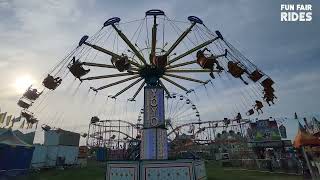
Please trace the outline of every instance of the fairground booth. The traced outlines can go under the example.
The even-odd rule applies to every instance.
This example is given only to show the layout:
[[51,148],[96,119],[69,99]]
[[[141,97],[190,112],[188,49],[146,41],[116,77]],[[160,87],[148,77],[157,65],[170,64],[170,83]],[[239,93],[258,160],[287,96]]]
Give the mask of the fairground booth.
[[258,166],[259,168],[271,170],[278,169],[282,171],[289,172],[298,173],[298,160],[294,159],[294,154],[292,144],[290,140],[284,140],[287,138],[286,129],[284,125],[278,126],[278,122],[276,120],[272,120],[266,119],[268,120],[259,120],[255,122],[250,123],[250,127],[248,129],[248,147],[252,149],[256,157],[255,163],[253,163],[253,166]]

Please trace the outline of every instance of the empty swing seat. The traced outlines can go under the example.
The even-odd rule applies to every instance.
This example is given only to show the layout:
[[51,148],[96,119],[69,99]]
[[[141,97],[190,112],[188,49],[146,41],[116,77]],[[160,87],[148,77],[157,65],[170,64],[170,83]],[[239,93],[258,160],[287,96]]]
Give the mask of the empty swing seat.
[[263,74],[258,70],[256,70],[252,72],[249,76],[249,77],[252,81],[257,82],[259,80],[263,77]]

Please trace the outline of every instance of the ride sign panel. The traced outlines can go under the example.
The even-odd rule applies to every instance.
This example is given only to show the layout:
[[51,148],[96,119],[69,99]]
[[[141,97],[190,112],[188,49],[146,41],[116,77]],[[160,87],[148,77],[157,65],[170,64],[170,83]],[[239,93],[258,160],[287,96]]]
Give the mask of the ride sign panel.
[[164,113],[164,92],[163,88],[159,87],[150,87],[146,86],[144,92],[144,120],[144,128],[161,127],[165,128],[165,123],[164,118],[165,120]]

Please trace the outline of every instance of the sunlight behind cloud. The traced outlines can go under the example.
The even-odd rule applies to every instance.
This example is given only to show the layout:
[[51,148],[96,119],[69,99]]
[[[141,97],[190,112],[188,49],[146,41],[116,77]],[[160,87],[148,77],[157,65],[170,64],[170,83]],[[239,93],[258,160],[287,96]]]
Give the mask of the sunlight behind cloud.
[[21,93],[25,92],[27,88],[33,84],[34,82],[35,84],[35,82],[30,75],[21,75],[23,76],[18,76],[15,81],[14,87],[16,88],[16,92]]

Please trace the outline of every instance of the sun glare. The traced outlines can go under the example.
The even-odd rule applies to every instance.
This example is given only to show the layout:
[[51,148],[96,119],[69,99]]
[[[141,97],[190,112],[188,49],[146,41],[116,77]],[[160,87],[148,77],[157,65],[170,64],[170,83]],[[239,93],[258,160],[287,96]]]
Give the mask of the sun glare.
[[24,93],[22,92],[26,91],[27,88],[34,83],[34,80],[30,77],[32,76],[26,75],[25,76],[21,76],[16,78],[15,85],[16,91],[19,93]]

